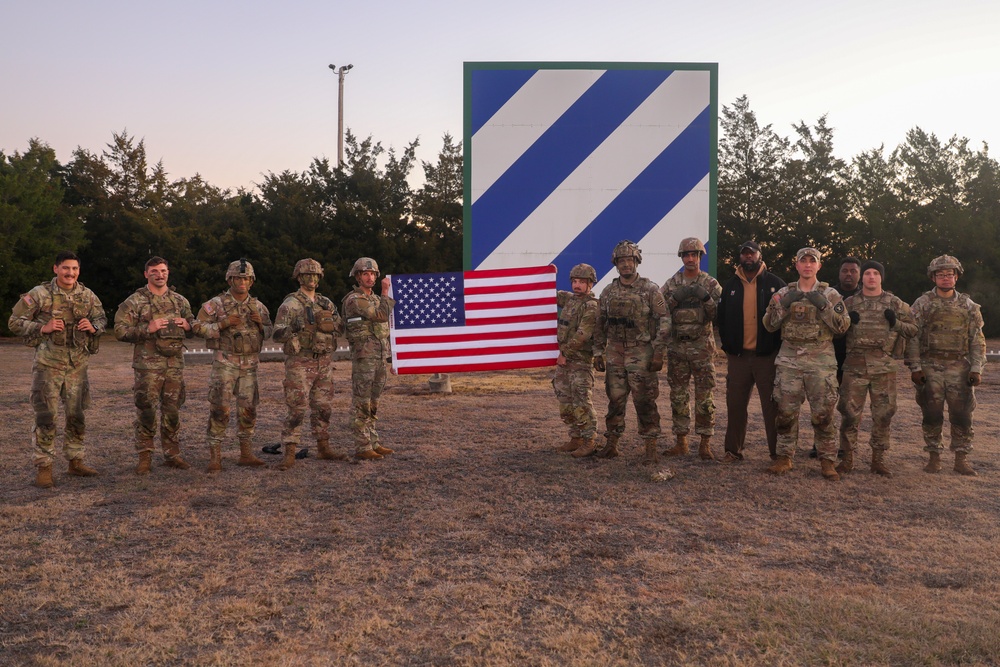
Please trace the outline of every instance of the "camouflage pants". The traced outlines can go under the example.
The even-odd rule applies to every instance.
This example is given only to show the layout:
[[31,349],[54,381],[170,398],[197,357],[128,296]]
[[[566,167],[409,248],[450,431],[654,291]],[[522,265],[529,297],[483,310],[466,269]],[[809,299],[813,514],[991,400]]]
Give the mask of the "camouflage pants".
[[840,388],[838,410],[842,416],[840,431],[840,449],[846,451],[856,451],[857,447],[859,424],[863,415],[866,396],[871,396],[872,431],[870,438],[870,446],[873,451],[885,451],[889,449],[891,422],[897,410],[897,395],[896,372],[869,375],[845,370]]
[[656,401],[659,395],[659,380],[656,372],[645,370],[646,366],[652,355],[652,348],[630,348],[623,356],[623,364],[613,357],[609,346],[605,377],[605,387],[608,398],[608,409],[606,417],[606,437],[620,437],[624,431],[627,400],[631,392],[637,416],[639,434],[643,437],[656,438],[660,433],[660,417]]
[[778,436],[776,450],[778,456],[794,457],[798,441],[800,408],[805,400],[809,402],[814,435],[814,442],[820,459],[836,461],[837,457],[836,431],[833,419],[838,400],[838,390],[835,367],[806,369],[790,368],[779,365],[776,370],[774,397],[777,407],[776,427]]
[[577,437],[588,439],[594,438],[596,430],[596,414],[593,404],[594,371],[590,362],[568,362],[563,366],[557,366],[553,380],[553,385],[559,405],[560,416],[563,422],[569,426],[569,434],[571,438]]
[[209,446],[221,446],[230,418],[229,398],[234,395],[237,397],[238,416],[238,438],[241,443],[252,441],[256,419],[256,407],[259,402],[259,394],[256,368],[238,368],[215,361],[213,363],[209,385],[210,416],[207,433]]
[[925,444],[924,451],[943,451],[942,433],[944,418],[944,407],[947,403],[951,435],[950,449],[955,452],[971,453],[973,446],[973,413],[976,407],[975,390],[968,384],[969,366],[966,360],[950,361],[922,361],[921,365],[927,381],[916,389],[916,401],[923,413],[922,430]]
[[56,432],[55,420],[59,404],[62,400],[65,418],[63,454],[68,461],[84,456],[85,411],[90,405],[90,395],[86,364],[70,368],[55,368],[37,365],[34,369],[30,397],[35,416],[35,425],[32,436],[32,443],[34,451],[34,462],[36,466],[51,465],[55,457],[54,443]]
[[133,424],[136,440],[136,451],[154,451],[153,442],[156,431],[156,419],[157,405],[160,406],[161,416],[160,433],[163,452],[168,456],[176,456],[180,453],[178,440],[179,420],[179,408],[185,403],[185,390],[182,368],[165,368],[161,369],[134,370],[134,392],[137,417]]
[[373,449],[379,445],[379,438],[375,425],[377,418],[378,401],[387,380],[387,366],[382,356],[373,356],[352,359],[352,417],[351,424],[357,452]]
[[714,347],[682,343],[680,347],[668,347],[667,362],[667,374],[672,412],[672,432],[676,434],[688,434],[690,430],[690,397],[689,386],[693,377],[695,405],[695,434],[710,436],[714,434],[715,412],[713,393],[716,382],[714,360]]
[[288,356],[285,361],[285,377],[283,384],[287,413],[282,430],[282,442],[296,445],[300,444],[300,427],[305,417],[307,402],[310,409],[310,424],[313,435],[317,441],[328,441],[334,389],[333,381],[334,369],[332,354],[323,354],[318,357]]

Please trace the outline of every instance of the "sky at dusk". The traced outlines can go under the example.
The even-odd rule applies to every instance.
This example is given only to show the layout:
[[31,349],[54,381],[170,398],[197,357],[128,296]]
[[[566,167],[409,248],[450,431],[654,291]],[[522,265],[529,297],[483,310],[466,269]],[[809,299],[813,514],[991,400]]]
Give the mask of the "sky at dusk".
[[789,0],[676,2],[511,0],[494,3],[455,0],[227,2],[177,0],[173,2],[36,0],[0,0],[0,151],[24,151],[31,137],[51,145],[64,164],[77,146],[99,153],[122,130],[144,140],[151,164],[162,159],[171,180],[200,174],[211,184],[225,188],[251,188],[269,172],[304,171],[315,156],[336,160],[337,77],[327,65],[354,64],[345,85],[345,128],[398,150],[419,137],[418,158],[434,162],[445,132],[461,141],[464,61],[683,62],[718,62],[721,106],[746,93],[761,124],[771,124],[781,136],[793,136],[792,122],[814,123],[824,113],[835,130],[835,153],[845,159],[882,144],[892,150],[915,125],[946,139],[955,134],[970,139],[973,148],[1000,143],[1000,4],[983,0],[925,1],[846,0],[823,4]]

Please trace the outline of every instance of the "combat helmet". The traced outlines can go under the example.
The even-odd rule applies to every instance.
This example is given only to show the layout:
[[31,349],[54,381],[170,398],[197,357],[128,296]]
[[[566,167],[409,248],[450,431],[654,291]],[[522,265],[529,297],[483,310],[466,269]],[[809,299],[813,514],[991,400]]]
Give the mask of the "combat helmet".
[[574,266],[571,270],[569,276],[571,279],[575,278],[587,280],[594,284],[597,282],[596,271],[591,265],[585,263],[581,263]]
[[632,257],[635,259],[637,266],[642,260],[641,251],[638,245],[628,240],[623,240],[616,245],[612,254],[612,264],[615,265],[620,258]]
[[686,252],[699,252],[703,255],[707,254],[705,247],[701,240],[695,237],[688,237],[680,241],[678,252],[678,256],[681,257]]
[[381,276],[377,262],[373,259],[368,257],[360,257],[354,264],[349,275],[354,278],[359,273],[365,271],[374,271],[377,277]]
[[949,255],[943,255],[933,259],[930,263],[927,270],[928,277],[933,281],[936,272],[945,269],[955,269],[957,277],[961,277],[963,270],[962,266],[958,259]]
[[248,278],[252,281],[255,281],[255,273],[252,265],[245,257],[230,263],[226,272],[226,278],[227,282],[234,277],[243,277]]
[[318,261],[310,258],[306,258],[298,261],[295,265],[292,276],[293,279],[297,279],[301,274],[318,274],[321,278],[324,274],[323,268]]

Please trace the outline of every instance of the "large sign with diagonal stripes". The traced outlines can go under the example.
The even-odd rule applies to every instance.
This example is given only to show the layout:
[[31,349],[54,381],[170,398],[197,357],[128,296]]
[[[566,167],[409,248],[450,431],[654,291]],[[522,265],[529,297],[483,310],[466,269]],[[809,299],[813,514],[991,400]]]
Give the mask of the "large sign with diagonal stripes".
[[644,255],[640,273],[660,284],[681,267],[676,248],[683,237],[698,236],[710,249],[703,268],[715,273],[715,203],[717,124],[717,64],[651,63],[465,63],[465,269],[474,270],[553,264],[559,268],[559,288],[569,289],[568,269],[581,261],[594,265],[598,274],[597,292],[616,275],[609,258],[616,243],[625,238],[639,243]]

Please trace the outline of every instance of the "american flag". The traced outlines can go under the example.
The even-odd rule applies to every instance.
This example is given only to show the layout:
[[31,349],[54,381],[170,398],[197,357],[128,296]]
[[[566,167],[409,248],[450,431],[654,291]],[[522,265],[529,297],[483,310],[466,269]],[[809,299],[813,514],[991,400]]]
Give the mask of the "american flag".
[[420,374],[500,370],[554,365],[559,352],[557,337],[556,267],[547,266],[429,274],[392,275],[390,296],[397,301],[392,313],[391,332],[392,362],[396,372],[402,374]]

